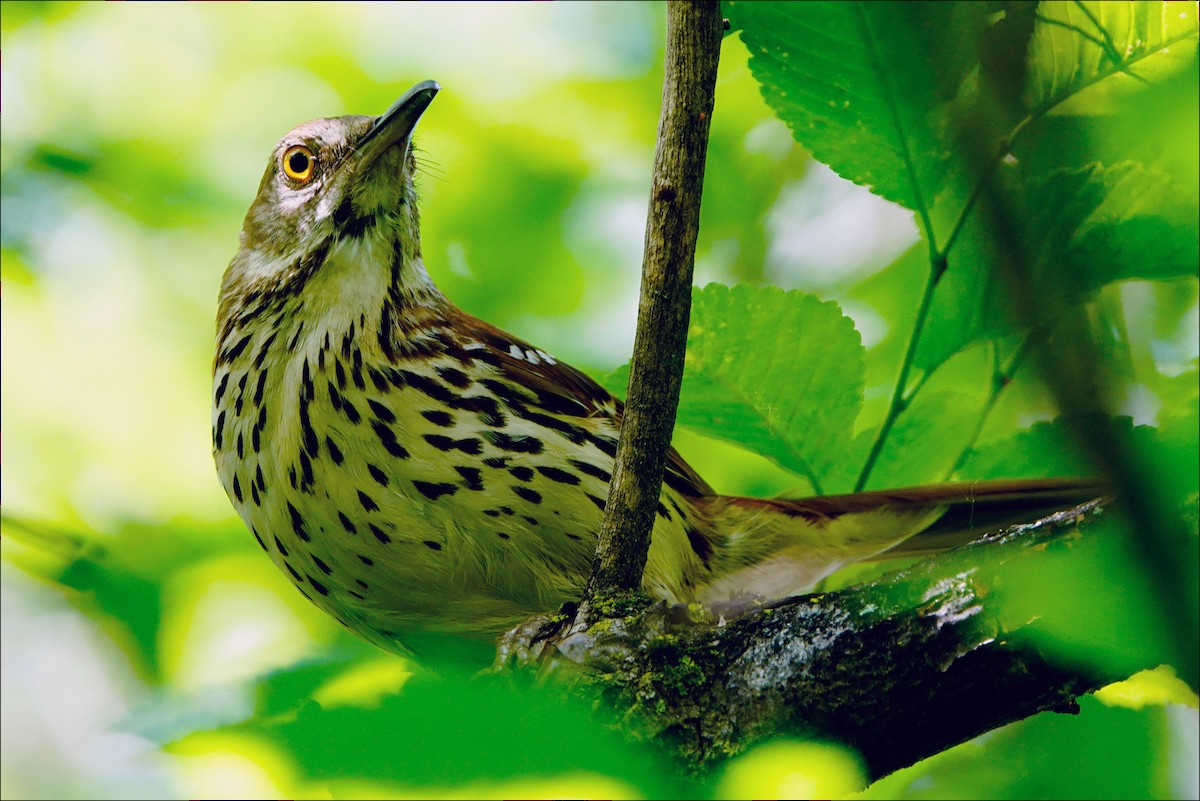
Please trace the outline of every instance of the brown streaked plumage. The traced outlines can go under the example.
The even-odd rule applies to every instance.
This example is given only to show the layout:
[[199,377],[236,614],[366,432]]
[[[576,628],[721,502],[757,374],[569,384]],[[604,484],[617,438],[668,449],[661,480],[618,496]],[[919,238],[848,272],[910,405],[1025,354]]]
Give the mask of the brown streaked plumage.
[[[456,308],[431,282],[423,265],[409,140],[414,125],[439,88],[429,81],[413,88],[380,118],[344,117],[307,122],[286,135],[274,149],[221,288],[214,367],[213,440],[218,472],[231,500],[260,545],[306,596],[353,631],[389,649],[431,630],[491,638],[523,618],[578,598],[590,569],[621,422],[622,404],[590,378],[544,351]],[[972,483],[800,500],[766,500],[720,496],[672,449],[669,455],[643,586],[649,594],[674,601],[713,600],[745,591],[774,596],[799,592],[844,564],[898,551],[961,540],[1000,521],[1069,506],[1101,491],[1090,481]]]

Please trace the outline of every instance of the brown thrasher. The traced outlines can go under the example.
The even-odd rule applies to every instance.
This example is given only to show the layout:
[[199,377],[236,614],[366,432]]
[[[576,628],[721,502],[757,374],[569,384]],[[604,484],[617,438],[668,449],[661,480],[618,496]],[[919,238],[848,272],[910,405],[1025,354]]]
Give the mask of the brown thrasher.
[[[305,596],[354,632],[388,649],[400,649],[407,638],[437,631],[492,638],[525,617],[577,599],[589,574],[621,423],[622,404],[589,377],[545,352],[455,307],[429,280],[421,255],[410,133],[440,87],[429,80],[411,88],[381,117],[352,116],[313,120],[292,130],[276,145],[241,233],[241,246],[224,275],[220,296],[213,402],[214,453],[222,484],[258,542]],[[670,452],[643,582],[647,594],[672,601],[717,600],[739,591],[779,597],[800,592],[842,565],[888,553],[911,553],[945,548],[945,534],[1063,507],[1098,494],[1095,482],[1062,480],[971,483],[795,500],[769,500],[717,495],[674,450]]]

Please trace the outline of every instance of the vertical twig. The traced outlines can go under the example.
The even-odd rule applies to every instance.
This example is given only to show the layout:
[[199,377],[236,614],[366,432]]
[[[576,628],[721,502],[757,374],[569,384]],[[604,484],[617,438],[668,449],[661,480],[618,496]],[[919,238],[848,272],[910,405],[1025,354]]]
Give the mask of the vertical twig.
[[722,28],[719,4],[716,0],[676,1],[666,3],[667,31],[664,83],[646,233],[639,314],[621,435],[593,570],[584,600],[601,594],[639,589],[647,557],[653,521],[678,403],[686,343],[701,195]]

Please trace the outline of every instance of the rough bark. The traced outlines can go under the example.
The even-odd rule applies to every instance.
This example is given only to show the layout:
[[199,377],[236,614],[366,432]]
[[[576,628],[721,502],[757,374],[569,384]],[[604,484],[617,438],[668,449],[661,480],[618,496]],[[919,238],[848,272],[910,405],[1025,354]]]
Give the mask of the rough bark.
[[678,403],[690,310],[690,297],[705,161],[722,30],[719,3],[714,0],[698,2],[671,2],[667,4],[667,40],[663,93],[646,233],[640,303],[628,392],[619,444],[587,598],[640,588],[660,486]]
[[747,604],[742,609],[706,610],[657,604],[572,624],[539,619],[511,633],[501,645],[501,662],[537,666],[542,672],[602,696],[620,724],[641,737],[652,737],[677,754],[689,769],[701,771],[772,735],[810,736],[847,744],[861,754],[873,780],[1009,722],[1046,710],[1075,711],[1075,698],[1121,677],[1061,663],[1039,651],[1022,623],[1006,623],[988,599],[1006,569],[1020,560],[1043,559],[1046,547],[1071,548],[1077,524],[1099,512],[1099,502],[1092,502],[868,583],[836,592],[798,597],[766,606]]

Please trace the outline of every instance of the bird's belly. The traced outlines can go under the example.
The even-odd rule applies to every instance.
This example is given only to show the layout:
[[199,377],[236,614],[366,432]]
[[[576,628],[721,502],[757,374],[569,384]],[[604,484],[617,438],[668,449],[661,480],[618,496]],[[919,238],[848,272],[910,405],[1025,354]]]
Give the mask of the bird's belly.
[[484,412],[463,410],[409,386],[355,386],[352,377],[325,376],[315,370],[308,390],[302,381],[293,397],[267,398],[267,415],[243,414],[225,423],[224,448],[217,447],[218,469],[236,507],[261,544],[300,591],[348,627],[384,637],[412,626],[492,635],[532,613],[550,610],[580,595],[594,552],[612,458],[595,444],[571,442],[567,437],[483,404]]

